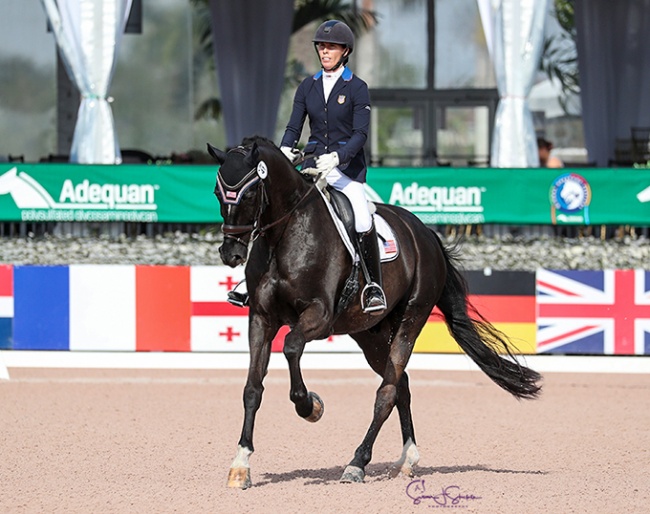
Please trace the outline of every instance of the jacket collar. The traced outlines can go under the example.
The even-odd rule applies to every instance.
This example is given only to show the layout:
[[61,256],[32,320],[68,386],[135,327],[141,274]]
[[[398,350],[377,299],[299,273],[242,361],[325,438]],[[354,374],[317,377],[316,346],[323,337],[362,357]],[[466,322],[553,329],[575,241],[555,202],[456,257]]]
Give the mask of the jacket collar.
[[[343,74],[342,72],[341,79],[345,81],[349,81],[352,79],[353,75],[352,71],[347,67],[344,67]],[[322,78],[323,71],[322,69],[314,75],[312,76],[313,80],[318,80]]]

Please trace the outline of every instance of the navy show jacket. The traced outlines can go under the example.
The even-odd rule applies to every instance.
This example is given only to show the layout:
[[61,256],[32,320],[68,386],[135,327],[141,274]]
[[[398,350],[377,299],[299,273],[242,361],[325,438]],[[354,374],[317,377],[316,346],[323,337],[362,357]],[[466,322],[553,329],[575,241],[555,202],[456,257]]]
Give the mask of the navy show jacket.
[[[309,146],[316,144],[313,152],[316,156],[336,151],[339,157],[339,170],[357,182],[366,182],[366,162],[363,148],[367,139],[370,120],[370,98],[367,84],[345,67],[341,76],[334,85],[326,104],[324,98],[322,70],[313,76],[305,79],[299,86],[294,97],[293,110],[280,146],[293,147],[299,140],[306,117],[309,117],[310,129]],[[304,167],[315,167],[314,162],[312,158],[304,163]]]

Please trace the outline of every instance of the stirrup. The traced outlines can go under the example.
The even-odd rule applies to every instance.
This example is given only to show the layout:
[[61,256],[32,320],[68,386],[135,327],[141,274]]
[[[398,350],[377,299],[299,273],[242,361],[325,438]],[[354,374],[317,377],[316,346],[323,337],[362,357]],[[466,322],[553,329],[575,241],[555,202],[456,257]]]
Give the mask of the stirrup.
[[[382,288],[375,282],[371,282],[364,287],[361,294],[361,301],[362,311],[365,313],[369,313],[381,311],[385,310],[387,306],[385,295]],[[381,303],[371,304],[366,304],[366,293],[368,290],[375,291],[376,294],[371,297],[371,299],[377,300]]]
[[227,301],[233,305],[239,307],[244,307],[249,305],[249,296],[248,292],[237,292],[236,289],[246,280],[242,280],[237,284],[233,290],[227,293]]

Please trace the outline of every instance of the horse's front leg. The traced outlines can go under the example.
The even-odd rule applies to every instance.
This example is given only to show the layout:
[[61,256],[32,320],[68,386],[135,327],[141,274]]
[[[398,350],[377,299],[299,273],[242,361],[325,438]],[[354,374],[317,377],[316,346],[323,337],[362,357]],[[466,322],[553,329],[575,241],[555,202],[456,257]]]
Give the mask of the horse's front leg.
[[288,362],[291,382],[290,391],[290,399],[294,403],[297,414],[310,422],[316,422],[321,418],[324,412],[324,403],[316,393],[308,391],[304,383],[300,366],[300,361],[306,342],[329,336],[329,330],[331,315],[321,300],[314,300],[301,314],[298,322],[285,338],[283,352]]
[[270,356],[272,339],[278,328],[270,326],[259,316],[252,316],[249,325],[250,362],[248,375],[243,395],[244,411],[244,422],[236,456],[231,465],[227,483],[228,487],[246,489],[252,485],[250,470],[249,459],[254,450],[253,441],[253,433],[255,417],[261,404],[263,391],[263,380],[267,373]]

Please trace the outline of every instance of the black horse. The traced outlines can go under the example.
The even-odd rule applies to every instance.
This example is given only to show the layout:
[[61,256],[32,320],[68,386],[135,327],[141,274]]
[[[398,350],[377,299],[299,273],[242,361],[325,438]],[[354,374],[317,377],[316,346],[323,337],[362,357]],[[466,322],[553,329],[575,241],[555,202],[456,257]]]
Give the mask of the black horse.
[[245,272],[250,301],[249,328],[250,366],[243,396],[245,415],[237,454],[230,468],[228,486],[245,489],[251,486],[249,457],[253,450],[253,431],[256,412],[260,408],[273,337],[284,324],[291,328],[283,343],[290,374],[290,398],[298,415],[312,422],[318,421],[324,412],[323,400],[306,388],[301,372],[300,361],[307,341],[328,338],[331,334],[349,334],[359,345],[370,366],[383,379],[376,393],[373,419],[364,438],[341,477],[342,482],[362,482],[380,429],[396,405],[401,425],[403,453],[394,470],[411,476],[419,458],[411,415],[409,382],[405,370],[416,341],[434,306],[439,306],[452,335],[459,345],[496,384],[518,398],[534,399],[541,391],[540,374],[516,362],[507,337],[496,329],[469,304],[466,284],[454,261],[453,252],[444,248],[438,236],[411,213],[396,206],[378,204],[377,211],[395,231],[400,251],[399,258],[383,264],[384,287],[388,307],[380,316],[362,313],[358,291],[345,309],[337,308],[353,271],[353,260],[328,213],[328,208],[312,180],[302,176],[272,142],[260,137],[246,138],[240,146],[225,153],[208,144],[208,151],[220,165],[215,193],[219,200],[223,219],[224,242],[219,250],[224,264],[234,267],[247,262]]

